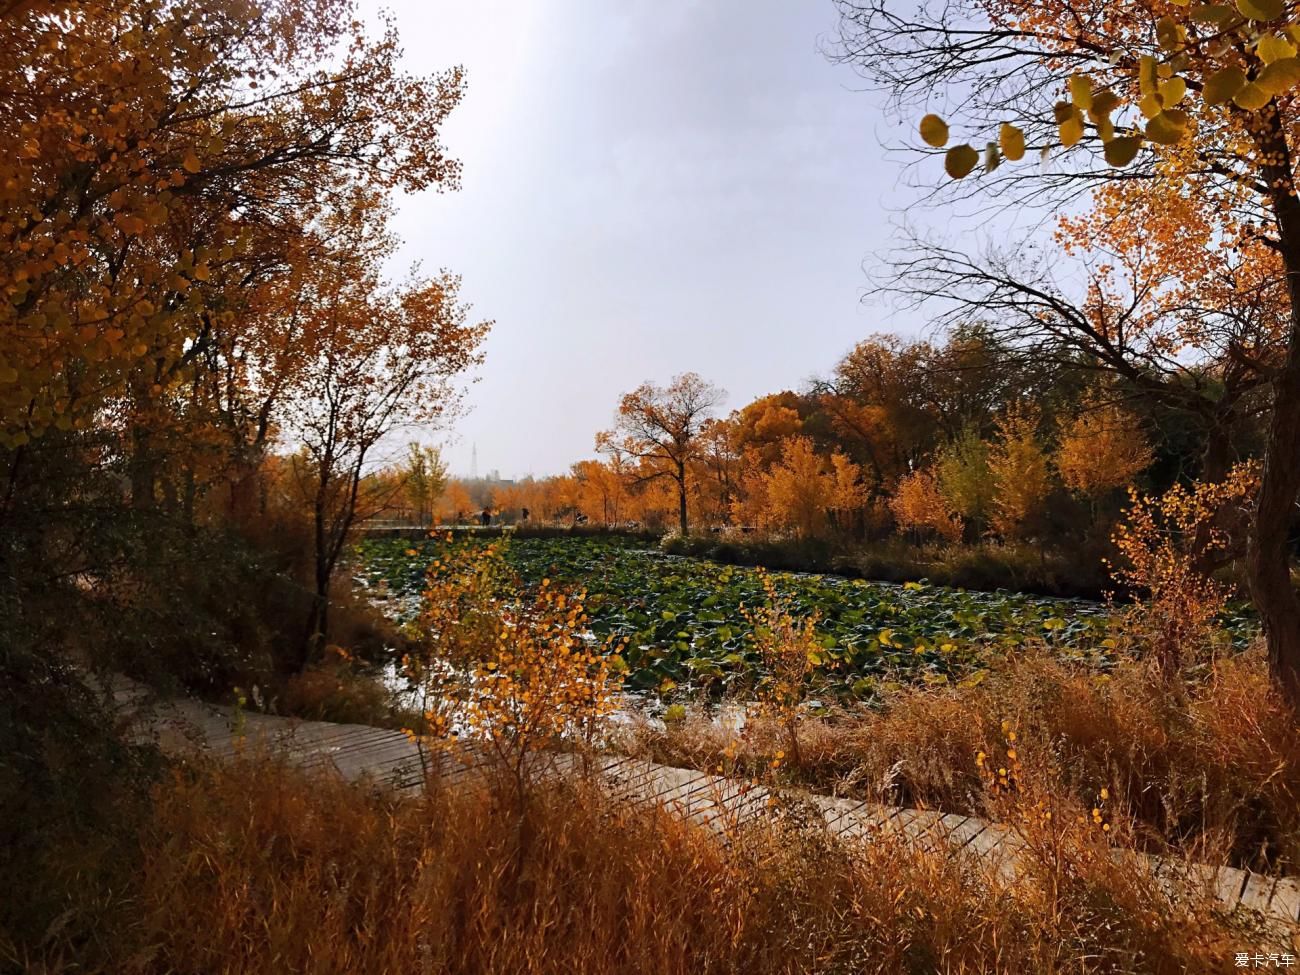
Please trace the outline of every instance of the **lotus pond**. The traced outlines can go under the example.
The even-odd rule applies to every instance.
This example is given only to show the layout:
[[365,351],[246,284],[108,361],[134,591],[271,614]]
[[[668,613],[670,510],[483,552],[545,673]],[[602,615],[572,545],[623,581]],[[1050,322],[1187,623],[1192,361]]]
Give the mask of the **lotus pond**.
[[[1045,643],[1064,656],[1079,657],[1104,669],[1115,641],[1108,637],[1109,613],[1103,604],[1001,592],[974,592],[919,583],[896,585],[822,575],[771,573],[782,597],[794,615],[816,614],[822,649],[816,662],[826,693],[869,699],[880,687],[906,682],[937,684],[978,682],[1000,654],[1029,642]],[[625,638],[623,660],[626,689],[672,696],[674,692],[741,693],[756,680],[760,660],[741,606],[760,606],[764,596],[756,570],[665,554],[647,542],[615,536],[558,538],[518,538],[508,541],[506,557],[525,587],[549,578],[555,583],[588,590],[587,607],[594,635]],[[394,600],[399,618],[417,610],[426,567],[448,542],[367,539],[358,552],[365,581]],[[487,544],[472,540],[453,544]]]

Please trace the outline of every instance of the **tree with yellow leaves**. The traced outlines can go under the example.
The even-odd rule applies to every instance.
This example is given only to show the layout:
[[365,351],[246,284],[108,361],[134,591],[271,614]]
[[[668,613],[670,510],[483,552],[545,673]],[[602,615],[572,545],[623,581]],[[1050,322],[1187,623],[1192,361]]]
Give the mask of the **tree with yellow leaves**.
[[[1133,277],[1126,293],[1106,292],[1113,259],[1098,266],[1085,308],[1072,307],[1049,281],[1019,281],[1005,264],[991,269],[960,256],[929,254],[918,261],[939,291],[974,290],[994,298],[984,306],[1012,317],[1028,331],[1061,322],[1073,345],[1150,388],[1155,369],[1175,373],[1190,349],[1207,350],[1225,370],[1266,391],[1269,427],[1250,537],[1248,564],[1252,595],[1262,617],[1273,675],[1290,701],[1300,707],[1300,595],[1292,584],[1290,530],[1300,489],[1300,207],[1296,179],[1300,130],[1300,10],[1292,0],[1236,0],[1235,4],[1125,0],[1099,5],[1079,0],[977,0],[956,19],[943,4],[903,12],[886,0],[839,0],[845,39],[842,55],[911,102],[962,90],[956,124],[979,134],[989,189],[1043,202],[1073,203],[1082,187],[1100,187],[1112,199],[1118,185],[1143,186],[1157,213],[1168,202],[1205,220],[1213,246],[1249,254],[1242,283],[1257,282],[1256,289],[1236,287],[1230,305],[1181,314],[1178,306],[1151,309],[1165,292],[1157,274]],[[943,152],[948,176],[961,180],[977,169],[982,153],[964,142]],[[1143,240],[1168,234],[1167,251],[1187,250],[1180,220],[1157,220],[1136,229]],[[936,153],[948,146],[951,124],[933,112],[920,119],[920,139]],[[1057,156],[1055,166],[1038,170],[1015,165],[1032,150]],[[1162,384],[1165,396],[1176,395],[1174,384]]]
[[1021,406],[1009,410],[998,419],[996,439],[990,452],[988,463],[994,486],[992,526],[1004,539],[1021,539],[1032,531],[1036,520],[1042,513],[1051,488],[1051,478],[1047,455],[1038,438],[1039,415],[1034,408]]
[[910,531],[914,533],[932,532],[948,542],[960,541],[964,527],[960,516],[951,509],[934,473],[926,468],[908,474],[900,480],[890,501],[889,505],[899,531]]
[[597,435],[597,449],[605,454],[613,452],[639,462],[638,483],[666,479],[676,488],[678,530],[684,537],[689,531],[688,500],[691,496],[693,467],[702,454],[706,425],[725,396],[723,391],[693,372],[676,376],[666,387],[647,382],[621,397],[614,430]]
[[780,458],[768,471],[757,470],[749,482],[749,493],[762,526],[789,532],[800,538],[825,537],[834,525],[834,519],[861,508],[866,501],[860,468],[841,453],[828,457],[818,453],[811,438],[793,435],[782,442]]
[[423,727],[412,730],[430,744],[444,747],[461,734],[487,749],[513,800],[522,807],[543,750],[593,743],[601,720],[613,709],[616,684],[611,675],[611,661],[616,659],[619,645],[613,637],[603,643],[591,641],[583,591],[567,592],[545,579],[520,599],[524,586],[511,574],[504,557],[506,542],[456,544],[445,538],[443,553],[429,565],[420,616],[409,629],[417,649],[405,658],[405,671],[416,687],[424,710]]
[[1130,485],[1135,477],[1152,465],[1153,453],[1133,414],[1103,396],[1094,393],[1084,399],[1077,413],[1062,426],[1057,446],[1055,464],[1064,486],[1092,499]]

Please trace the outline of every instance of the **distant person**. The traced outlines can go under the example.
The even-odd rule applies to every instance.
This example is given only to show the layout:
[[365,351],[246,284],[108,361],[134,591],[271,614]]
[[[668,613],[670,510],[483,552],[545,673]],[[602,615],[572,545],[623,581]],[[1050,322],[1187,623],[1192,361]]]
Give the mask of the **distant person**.
[[489,510],[485,508],[482,511],[480,515],[480,522],[482,526],[487,527],[491,525],[491,514]]
[[530,512],[528,508],[525,507],[521,509],[521,523],[527,523],[530,516]]

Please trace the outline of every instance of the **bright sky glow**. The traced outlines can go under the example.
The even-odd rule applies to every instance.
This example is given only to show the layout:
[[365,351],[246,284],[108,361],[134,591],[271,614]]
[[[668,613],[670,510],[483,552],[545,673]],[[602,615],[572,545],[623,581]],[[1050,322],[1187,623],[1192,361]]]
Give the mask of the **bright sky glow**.
[[729,391],[728,409],[826,372],[852,344],[876,330],[917,331],[886,305],[863,306],[864,265],[888,246],[899,209],[916,197],[883,147],[901,137],[851,70],[828,61],[821,50],[835,28],[835,11],[826,0],[678,0],[662,3],[597,0],[385,0],[396,19],[411,70],[433,71],[459,62],[468,70],[469,92],[446,130],[446,144],[465,166],[462,191],[400,200],[397,229],[407,243],[401,259],[460,272],[477,316],[496,319],[484,367],[446,453],[455,474],[467,474],[475,444],[480,474],[498,468],[504,477],[558,473],[591,452],[594,433],[609,423],[621,392],[692,369]]

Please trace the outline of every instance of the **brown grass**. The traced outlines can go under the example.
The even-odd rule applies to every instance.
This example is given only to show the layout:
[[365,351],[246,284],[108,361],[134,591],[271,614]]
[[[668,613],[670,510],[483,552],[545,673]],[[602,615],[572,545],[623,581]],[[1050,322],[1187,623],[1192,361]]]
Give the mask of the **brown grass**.
[[119,932],[109,957],[73,966],[55,943],[42,950],[48,969],[27,957],[33,971],[300,973],[544,973],[991,972],[1040,973],[1229,971],[1234,952],[1265,943],[1193,896],[1173,901],[1142,875],[1120,865],[1084,830],[1030,832],[1044,838],[1013,883],[965,860],[929,853],[898,840],[851,847],[831,839],[824,829],[800,827],[798,809],[726,840],[662,813],[613,805],[579,782],[534,791],[522,819],[497,806],[490,793],[470,791],[399,800],[330,778],[312,777],[258,759],[193,772],[178,772],[156,792],[154,821],[142,837],[143,864],[129,892],[135,923]]
[[[1300,872],[1300,738],[1295,733],[1296,721],[1270,684],[1261,655],[1254,652],[1222,660],[1201,676],[1175,688],[1141,663],[1124,663],[1107,677],[1033,652],[1006,661],[978,687],[961,689],[914,688],[896,692],[878,712],[867,710],[802,721],[798,781],[818,788],[892,803],[994,817],[1005,815],[1005,799],[993,803],[976,758],[983,751],[994,766],[1005,763],[1008,744],[1016,749],[1023,779],[1040,794],[1067,797],[1090,808],[1103,788],[1109,792],[1112,813],[1146,850],[1172,849],[1203,859],[1280,872]],[[772,756],[783,748],[782,731],[756,720],[737,737],[694,713],[663,731],[640,727],[621,746],[667,763],[709,768],[730,760],[739,771],[757,774],[769,768]],[[1014,744],[1008,742],[1003,724],[1017,735]]]

